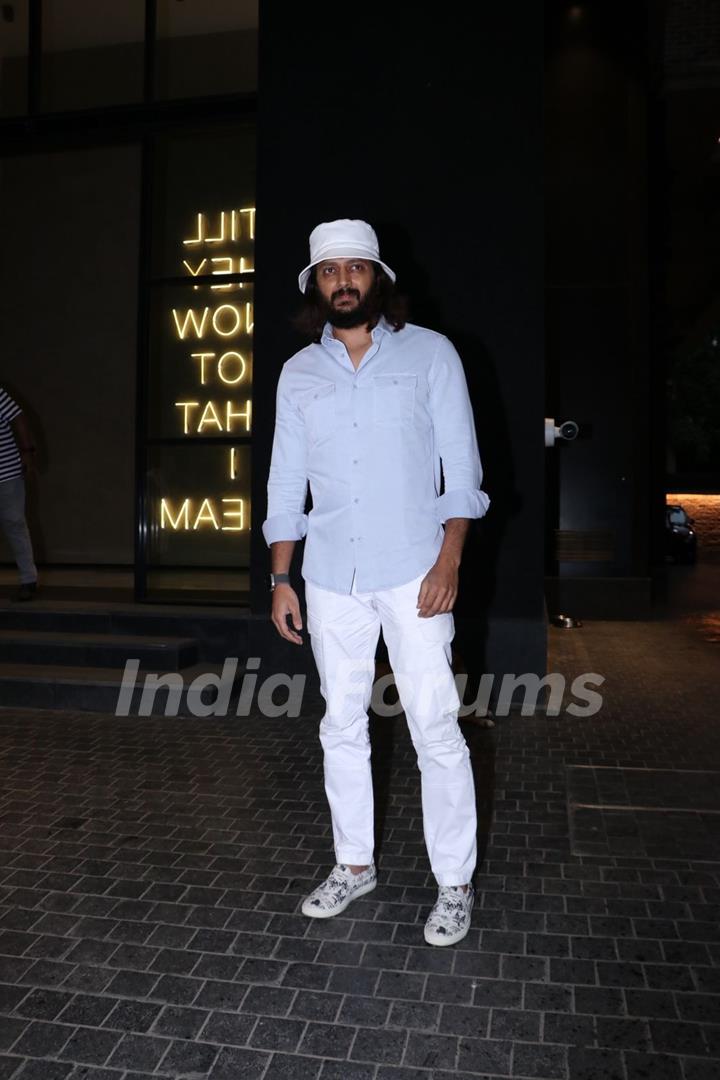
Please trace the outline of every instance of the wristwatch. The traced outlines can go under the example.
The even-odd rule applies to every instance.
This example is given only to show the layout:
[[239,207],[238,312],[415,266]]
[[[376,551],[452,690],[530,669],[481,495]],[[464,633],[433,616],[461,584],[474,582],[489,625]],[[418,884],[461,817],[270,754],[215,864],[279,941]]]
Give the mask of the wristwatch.
[[275,573],[277,574],[269,573],[268,578],[270,591],[273,591],[277,584],[290,584],[290,577],[289,573]]

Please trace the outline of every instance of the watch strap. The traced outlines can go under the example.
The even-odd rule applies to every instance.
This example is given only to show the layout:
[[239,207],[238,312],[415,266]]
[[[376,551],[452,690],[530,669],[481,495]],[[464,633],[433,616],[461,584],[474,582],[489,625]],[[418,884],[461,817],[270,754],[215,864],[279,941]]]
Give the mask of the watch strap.
[[271,590],[274,589],[277,584],[290,583],[290,577],[289,573],[272,573],[269,575],[270,579],[270,586]]

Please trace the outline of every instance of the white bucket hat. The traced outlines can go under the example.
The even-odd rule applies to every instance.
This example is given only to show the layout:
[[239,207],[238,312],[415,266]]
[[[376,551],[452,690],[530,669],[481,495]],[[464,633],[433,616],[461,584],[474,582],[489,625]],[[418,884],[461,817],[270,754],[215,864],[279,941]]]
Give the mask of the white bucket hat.
[[298,280],[300,291],[305,292],[312,268],[320,262],[328,259],[356,257],[378,262],[393,282],[397,276],[379,257],[379,247],[377,235],[372,227],[364,221],[357,219],[339,219],[334,221],[321,223],[310,233],[310,262],[300,274]]

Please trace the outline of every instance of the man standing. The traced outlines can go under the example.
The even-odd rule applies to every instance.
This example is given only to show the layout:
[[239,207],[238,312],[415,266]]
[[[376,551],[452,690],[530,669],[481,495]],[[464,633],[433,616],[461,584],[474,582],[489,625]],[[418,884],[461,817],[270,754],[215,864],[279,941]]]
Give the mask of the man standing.
[[[445,336],[406,322],[402,303],[394,291],[395,273],[381,260],[375,231],[364,221],[344,219],[319,224],[310,235],[310,261],[298,278],[305,305],[299,321],[314,341],[285,362],[278,382],[275,432],[268,486],[268,513],[262,531],[272,553],[272,621],[283,638],[301,645],[302,618],[288,574],[295,542],[307,536],[301,573],[306,583],[308,630],[327,708],[319,728],[337,864],[327,879],[304,900],[302,912],[321,919],[341,913],[353,899],[375,888],[373,798],[367,711],[371,701],[376,647],[381,627],[420,766],[425,843],[440,893],[425,925],[425,941],[437,945],[453,945],[468,933],[474,894],[471,881],[476,859],[475,793],[468,750],[457,723],[459,701],[451,668],[452,610],[457,595],[459,563],[470,519],[484,516],[490,500],[481,489],[482,471],[467,387],[459,355]],[[308,481],[314,502],[310,514],[304,514]]]
[[25,516],[25,474],[33,470],[35,449],[28,424],[22,411],[4,389],[0,388],[0,522],[14,555],[20,575],[20,586],[16,599],[24,601],[34,598],[37,588],[37,570],[34,562],[32,546]]

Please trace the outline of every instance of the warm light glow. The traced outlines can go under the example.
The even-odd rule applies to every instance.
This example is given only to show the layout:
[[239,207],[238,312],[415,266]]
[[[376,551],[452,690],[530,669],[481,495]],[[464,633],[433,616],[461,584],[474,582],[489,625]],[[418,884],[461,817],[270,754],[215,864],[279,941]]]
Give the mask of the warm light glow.
[[229,433],[233,431],[232,421],[235,419],[245,419],[245,432],[250,432],[251,414],[251,401],[247,399],[245,409],[241,411],[234,411],[232,402],[228,401],[226,407],[226,412],[227,432]]
[[[181,341],[200,341],[214,336],[218,338],[217,351],[205,350],[185,353],[184,364],[191,363],[199,388],[215,384],[215,390],[204,390],[197,400],[175,400],[174,407],[182,411],[182,430],[185,436],[250,433],[253,402],[245,395],[241,401],[226,398],[240,384],[251,381],[252,342],[241,352],[227,349],[231,339],[252,334],[254,329],[254,310],[252,301],[243,301],[237,296],[238,303],[210,304],[196,308],[171,308],[175,337]],[[182,259],[182,269],[191,279],[184,287],[199,291],[203,286],[191,280],[206,276],[219,277],[253,271],[250,241],[255,239],[255,207],[241,207],[207,214],[201,211],[194,216],[192,228],[182,241],[183,247],[212,245],[215,253],[202,256],[201,251]],[[176,532],[239,532],[247,529],[250,506],[248,497],[230,493],[224,496],[160,498],[160,529]],[[227,478],[236,485],[242,468],[237,447],[226,447],[230,454],[226,459]],[[212,290],[242,290],[248,282],[218,283],[207,286]],[[241,255],[231,248],[219,254],[217,244],[238,244],[244,241],[247,254]],[[218,387],[227,387],[218,395],[209,400],[205,394],[218,392]]]
[[206,498],[202,502],[193,526],[193,530],[197,530],[202,524],[209,524],[217,531],[220,527],[215,515],[210,500]]
[[205,406],[197,429],[198,434],[203,433],[205,427],[214,425],[218,431],[223,432],[223,427],[222,422],[216,411],[212,401],[208,401]]
[[244,527],[244,500],[239,498],[222,498],[223,506],[234,506],[238,509],[223,509],[223,520],[228,519],[235,519],[238,523],[234,525],[222,525],[223,531],[241,531]]
[[226,238],[225,231],[226,219],[226,215],[225,211],[220,211],[219,218],[219,236],[205,236],[205,243],[218,243],[225,242]]
[[196,309],[188,308],[182,312],[175,308],[171,309],[177,334],[180,340],[184,340],[190,334],[201,340],[209,330],[208,320],[214,332],[221,337],[230,337],[243,331],[243,322],[245,332],[250,333],[254,323],[251,303],[245,303],[244,308],[231,304],[221,304],[214,310],[206,306],[201,313]]
[[[237,242],[241,237],[244,225],[249,239],[254,240],[255,236],[255,207],[226,211],[219,211],[214,221],[210,222],[207,215],[199,211],[196,216],[196,234],[182,241],[185,246],[207,243]],[[217,232],[214,236],[210,233],[213,229]]]
[[166,519],[169,523],[169,527],[175,530],[182,529],[186,530],[189,529],[189,519],[190,499],[185,499],[176,515],[173,519],[172,511],[166,499],[162,497],[161,502],[161,529],[166,529]]
[[[246,363],[242,354],[235,352],[226,352],[219,358],[217,368],[218,375],[223,383],[230,385],[235,385],[243,380],[246,373]],[[239,369],[235,377],[233,378],[226,374],[226,365],[229,358],[238,363]]]
[[699,559],[705,562],[709,561],[716,562],[720,559],[720,493],[667,493],[666,504],[680,504],[693,521],[692,527],[697,536]]
[[175,407],[183,408],[184,412],[183,429],[185,434],[189,434],[189,430],[188,426],[189,422],[189,414],[188,409],[199,406],[200,402],[175,402]]
[[200,353],[191,353],[191,359],[200,359],[200,377],[201,385],[206,385],[207,381],[206,368],[206,360],[210,360],[217,355],[213,352],[202,352]]
[[[215,369],[218,377],[225,385],[236,385],[242,381],[247,374],[247,364],[242,354],[235,351],[228,351],[219,357]],[[208,369],[212,367],[212,362],[218,354],[209,351],[192,353],[191,358],[200,361],[200,379],[201,385],[206,385],[208,381]]]
[[188,325],[192,326],[195,332],[195,337],[200,338],[204,336],[206,322],[210,309],[204,308],[199,324],[197,314],[194,309],[187,309],[181,324],[177,309],[173,308],[172,313],[178,336],[182,340],[184,340],[188,331]]
[[[205,427],[215,427],[218,432],[234,433],[234,420],[242,420],[246,423],[244,429],[246,433],[250,431],[251,417],[251,399],[246,399],[244,409],[236,410],[232,401],[226,401],[223,406],[211,401],[206,402],[196,428],[191,433],[190,426],[193,420],[190,410],[201,407],[201,403],[194,401],[174,402],[175,406],[183,409],[183,434],[203,434]],[[223,416],[225,422],[223,426]]]
[[196,499],[194,507],[192,498],[184,499],[175,513],[169,499],[163,497],[160,504],[161,510],[161,529],[169,528],[174,531],[196,531],[204,528],[211,528],[217,531],[241,531],[245,529],[245,499],[241,497],[222,497],[219,501],[208,497],[201,500],[198,505]]
[[[242,325],[242,314],[239,308],[234,305],[228,304],[223,304],[214,311],[212,320],[214,329],[218,335],[225,337],[230,337],[239,332]],[[230,312],[230,322],[229,329],[222,329],[222,322],[228,325],[225,313]]]

